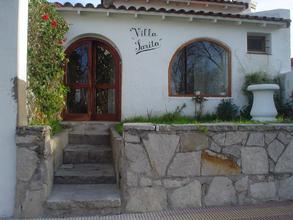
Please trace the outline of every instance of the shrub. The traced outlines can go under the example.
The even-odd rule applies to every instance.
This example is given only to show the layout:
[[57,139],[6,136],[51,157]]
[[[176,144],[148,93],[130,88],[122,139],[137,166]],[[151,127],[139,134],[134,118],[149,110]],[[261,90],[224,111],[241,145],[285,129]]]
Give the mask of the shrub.
[[280,110],[280,115],[285,119],[289,120],[293,120],[293,92],[292,90],[291,96],[290,96],[288,101],[283,105],[281,111]]
[[28,39],[28,96],[29,118],[31,124],[51,124],[55,126],[57,121],[61,119],[61,113],[65,103],[65,96],[67,90],[63,84],[65,56],[64,49],[62,45],[65,35],[68,30],[68,26],[62,17],[58,15],[54,5],[48,3],[44,0],[29,0],[29,16]]
[[226,121],[230,121],[236,118],[238,113],[238,107],[231,101],[233,100],[222,100],[220,104],[218,105],[217,110],[217,117],[221,120]]

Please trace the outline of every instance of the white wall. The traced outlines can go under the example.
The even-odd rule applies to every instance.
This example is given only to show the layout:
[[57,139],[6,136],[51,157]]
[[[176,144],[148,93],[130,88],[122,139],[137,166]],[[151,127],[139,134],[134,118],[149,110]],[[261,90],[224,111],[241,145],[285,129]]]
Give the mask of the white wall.
[[[150,16],[140,17],[136,19],[132,16],[128,15],[119,15],[113,14],[108,17],[104,14],[96,13],[89,13],[81,12],[81,16],[75,12],[64,12],[63,14],[70,25],[70,30],[67,37],[68,41],[68,45],[78,38],[82,35],[98,34],[111,40],[117,47],[121,55],[122,61],[122,117],[125,118],[136,115],[145,115],[149,111],[156,113],[163,113],[167,110],[172,111],[178,106],[186,103],[185,115],[193,115],[194,107],[191,98],[177,98],[168,96],[168,70],[170,61],[177,48],[186,42],[196,38],[209,37],[222,42],[230,47],[232,52],[232,93],[234,101],[240,106],[244,104],[244,98],[240,91],[243,81],[245,73],[253,71],[262,70],[267,71],[271,74],[277,74],[280,72],[288,72],[290,69],[290,52],[289,29],[281,29],[266,27],[261,27],[261,25],[248,25],[226,24],[206,22],[189,22],[187,18],[167,18],[163,20],[158,16]],[[159,49],[137,55],[135,53],[135,47],[130,30],[133,27],[150,28],[157,33],[162,40],[162,45]],[[253,55],[247,54],[247,49],[246,40],[247,32],[258,32],[271,33],[273,42],[272,51],[272,55]],[[206,111],[214,111],[216,107],[221,99],[217,98],[210,98],[206,105]]]
[[[26,35],[27,9],[27,0],[21,0],[19,4],[19,0],[2,0],[0,3],[0,83],[0,98],[1,102],[0,107],[0,183],[0,218],[12,216],[14,207],[15,184],[16,180],[16,156],[15,131],[17,124],[17,103],[14,97],[14,93],[18,91],[14,87],[14,81],[19,72],[23,81],[26,77],[26,39],[24,36]],[[18,29],[21,30],[20,36],[24,37],[19,43],[19,48],[18,45]],[[18,27],[18,16],[20,22]],[[21,57],[17,57],[19,53]]]

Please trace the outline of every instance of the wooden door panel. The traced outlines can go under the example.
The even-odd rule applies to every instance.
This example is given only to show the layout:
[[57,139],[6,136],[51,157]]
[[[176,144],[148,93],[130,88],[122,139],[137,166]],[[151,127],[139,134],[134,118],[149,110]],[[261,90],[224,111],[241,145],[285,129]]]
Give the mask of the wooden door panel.
[[120,105],[118,95],[119,97],[119,69],[120,61],[117,55],[115,50],[108,45],[102,42],[98,42],[95,46],[94,53],[94,77],[95,87],[93,92],[96,96],[94,102],[95,120],[120,120],[119,111],[118,105]]

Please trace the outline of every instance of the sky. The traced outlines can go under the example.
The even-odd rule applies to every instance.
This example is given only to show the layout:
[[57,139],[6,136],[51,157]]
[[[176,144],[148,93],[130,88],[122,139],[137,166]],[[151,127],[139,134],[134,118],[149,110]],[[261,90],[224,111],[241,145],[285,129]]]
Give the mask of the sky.
[[[283,8],[292,10],[291,11],[291,20],[293,21],[293,0],[257,0],[257,11],[261,11],[275,9]],[[96,5],[100,3],[100,0],[57,0],[60,2],[69,2],[74,3],[78,2],[83,3],[92,3]],[[292,21],[291,27],[292,25],[291,32],[291,57],[293,57],[293,23]],[[54,2],[54,0],[50,0],[48,1]]]

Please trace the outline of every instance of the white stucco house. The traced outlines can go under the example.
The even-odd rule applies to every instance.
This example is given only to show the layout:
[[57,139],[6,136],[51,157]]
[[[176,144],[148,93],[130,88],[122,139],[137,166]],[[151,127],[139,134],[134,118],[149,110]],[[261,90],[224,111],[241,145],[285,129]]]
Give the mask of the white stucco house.
[[[184,110],[185,115],[193,115],[194,107],[191,98],[197,93],[209,99],[205,104],[205,111],[213,112],[222,98],[232,98],[237,105],[242,106],[245,101],[240,90],[245,74],[255,71],[265,71],[270,75],[284,74],[291,71],[290,54],[290,27],[289,10],[277,10],[254,13],[255,3],[248,0],[237,1],[215,0],[104,0],[100,6],[64,3],[56,3],[58,10],[64,17],[70,26],[64,46],[69,60],[66,68],[65,82],[70,89],[67,98],[67,105],[64,115],[64,120],[77,121],[119,121],[136,115],[159,114],[173,110],[184,103],[188,106]],[[23,0],[0,1],[0,26],[1,30],[0,37],[0,97],[4,104],[0,105],[0,175],[0,218],[12,216],[16,210],[22,212],[19,216],[42,216],[39,208],[51,192],[54,177],[53,170],[59,168],[53,164],[52,159],[49,164],[34,147],[35,138],[39,140],[39,146],[45,153],[49,134],[44,135],[44,130],[32,128],[29,135],[24,132],[23,136],[16,137],[16,128],[27,126],[26,105],[26,78],[27,24],[28,0]],[[22,170],[30,166],[32,172],[18,172],[29,177],[25,180],[17,178],[17,152],[24,158],[18,165]],[[37,190],[33,187],[41,187],[33,182],[46,176],[39,173],[47,174],[51,178],[42,184],[48,188]],[[76,141],[91,141],[90,136],[83,136],[79,134],[72,134]],[[36,155],[40,157],[29,161],[27,156]],[[268,174],[268,163],[266,159],[266,165],[264,175]],[[59,147],[59,154],[63,156],[63,148]],[[39,165],[43,167],[51,172],[43,172]],[[251,166],[251,172],[253,176],[255,167]],[[281,134],[281,140],[288,138]],[[288,171],[280,170],[286,176]],[[57,204],[57,208],[63,207]],[[32,185],[27,184],[30,180]]]
[[289,10],[277,10],[253,13],[256,6],[255,2],[249,1],[173,0],[167,1],[114,0],[104,2],[96,7],[91,4],[84,5],[67,3],[63,4],[57,2],[58,11],[62,14],[70,26],[65,45],[69,59],[66,75],[66,83],[70,88],[64,120],[112,120],[116,121],[135,116],[146,115],[149,111],[153,114],[159,114],[174,110],[185,103],[184,115],[193,115],[194,105],[191,98],[197,93],[209,99],[205,104],[205,112],[213,112],[222,98],[231,98],[240,107],[245,104],[245,100],[240,90],[245,74],[257,71],[264,71],[271,75],[283,74],[291,71],[290,60],[290,15]]

